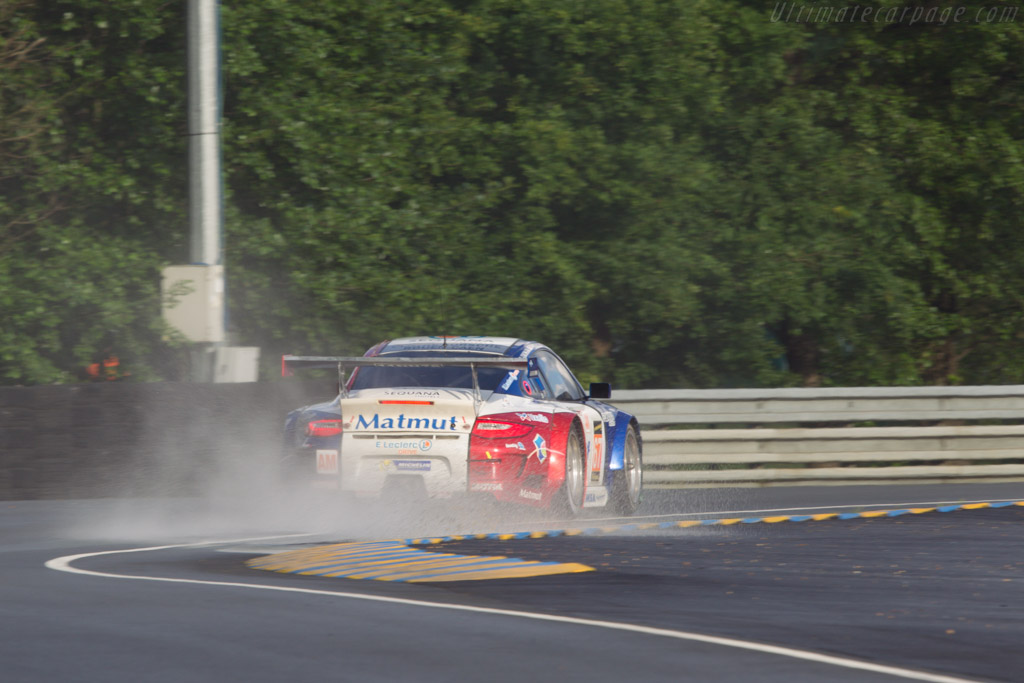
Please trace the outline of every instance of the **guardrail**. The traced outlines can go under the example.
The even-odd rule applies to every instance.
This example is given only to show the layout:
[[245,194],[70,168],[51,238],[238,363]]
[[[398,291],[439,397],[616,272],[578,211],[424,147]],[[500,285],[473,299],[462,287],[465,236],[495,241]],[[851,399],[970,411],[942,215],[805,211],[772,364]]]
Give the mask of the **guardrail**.
[[[611,402],[638,416],[643,428],[646,485],[654,487],[903,481],[1024,480],[1024,386],[969,387],[682,390],[615,391]],[[275,450],[282,416],[296,406],[330,397],[335,389],[333,380],[241,384],[111,383],[0,388],[0,500],[118,495],[186,495],[201,486],[207,473],[241,452],[252,457]]]
[[793,389],[660,390],[614,392],[611,403],[637,416],[643,430],[646,485],[654,487],[850,483],[1024,480],[1024,424],[1012,424],[1024,420],[1024,385],[1001,386]]

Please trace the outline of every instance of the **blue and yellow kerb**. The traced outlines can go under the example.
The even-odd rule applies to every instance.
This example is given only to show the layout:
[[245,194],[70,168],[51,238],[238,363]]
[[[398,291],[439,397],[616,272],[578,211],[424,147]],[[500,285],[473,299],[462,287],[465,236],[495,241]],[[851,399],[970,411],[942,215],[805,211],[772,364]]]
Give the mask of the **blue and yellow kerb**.
[[406,582],[480,580],[500,578],[517,578],[590,571],[592,567],[575,563],[539,562],[499,556],[483,557],[431,552],[408,547],[407,542],[399,541],[341,543],[285,552],[246,561],[249,567],[280,572],[319,576]]
[[432,552],[410,547],[418,545],[435,545],[447,542],[474,540],[512,540],[546,538],[565,536],[588,536],[709,526],[725,526],[742,524],[864,519],[1014,506],[1024,507],[1024,501],[1006,501],[843,513],[833,512],[812,514],[739,518],[725,518],[643,523],[573,529],[560,529],[511,533],[494,533],[429,537],[375,542],[355,542],[327,545],[284,552],[248,560],[246,564],[254,569],[319,576],[406,582],[452,581],[534,577],[547,575],[593,571],[593,567],[584,564],[532,561],[500,556],[483,557]]

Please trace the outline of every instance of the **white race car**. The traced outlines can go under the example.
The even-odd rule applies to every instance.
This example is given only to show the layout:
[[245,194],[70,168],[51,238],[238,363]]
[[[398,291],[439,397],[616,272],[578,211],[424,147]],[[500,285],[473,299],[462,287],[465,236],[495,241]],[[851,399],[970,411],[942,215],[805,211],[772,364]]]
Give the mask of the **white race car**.
[[620,514],[633,514],[640,504],[642,492],[642,440],[635,417],[598,400],[611,397],[608,383],[592,383],[587,393],[559,357],[543,344],[511,338],[458,336],[405,338],[379,343],[361,357],[283,356],[282,369],[287,376],[299,368],[339,368],[341,392],[334,400],[294,410],[286,417],[284,467],[319,486],[370,498],[394,488],[440,498],[471,492],[540,507],[556,507],[574,515],[584,508],[609,506]]

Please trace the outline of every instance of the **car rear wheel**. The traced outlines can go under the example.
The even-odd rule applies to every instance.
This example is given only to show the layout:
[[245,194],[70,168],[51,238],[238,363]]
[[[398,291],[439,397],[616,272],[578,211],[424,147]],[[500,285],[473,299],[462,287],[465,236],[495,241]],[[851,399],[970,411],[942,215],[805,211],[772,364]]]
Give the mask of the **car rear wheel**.
[[562,506],[565,512],[575,517],[583,508],[583,502],[585,479],[584,446],[583,434],[578,424],[574,423],[570,430],[565,449],[565,480],[560,493]]
[[635,513],[641,503],[643,474],[642,461],[642,448],[639,435],[634,425],[630,425],[627,431],[624,448],[622,471],[615,472],[611,498],[613,509],[618,513],[624,515],[631,515]]

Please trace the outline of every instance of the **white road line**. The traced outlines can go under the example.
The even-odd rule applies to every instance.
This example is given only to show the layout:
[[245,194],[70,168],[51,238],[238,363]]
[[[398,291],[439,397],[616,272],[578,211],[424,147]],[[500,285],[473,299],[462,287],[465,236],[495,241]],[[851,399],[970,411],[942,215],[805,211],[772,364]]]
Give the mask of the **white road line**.
[[71,565],[76,561],[100,556],[205,546],[311,535],[307,534],[292,534],[287,536],[271,536],[146,547],[78,554],[53,558],[45,563],[46,568],[69,573],[107,578],[240,588],[296,593],[468,612],[508,616],[543,621],[595,627],[704,643],[747,650],[908,679],[933,683],[979,683],[973,680],[862,661],[796,649],[710,635],[624,623],[511,610],[443,603],[355,593],[249,583],[116,574],[82,569]]

